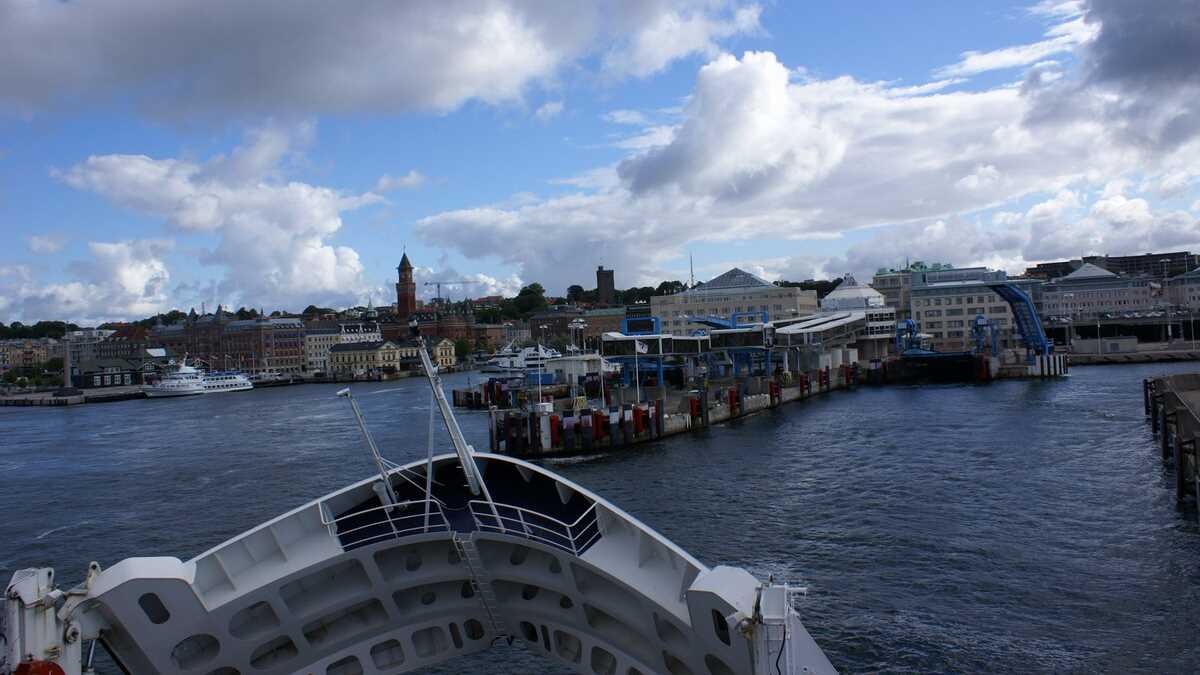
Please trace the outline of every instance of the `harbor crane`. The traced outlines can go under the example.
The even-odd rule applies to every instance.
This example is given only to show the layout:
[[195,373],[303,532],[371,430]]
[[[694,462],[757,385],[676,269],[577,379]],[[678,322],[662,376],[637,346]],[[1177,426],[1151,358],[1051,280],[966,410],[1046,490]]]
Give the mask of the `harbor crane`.
[[428,286],[432,285],[436,287],[436,293],[439,307],[440,306],[442,297],[441,292],[441,287],[444,285],[470,285],[484,283],[477,280],[444,280],[426,281],[423,285]]

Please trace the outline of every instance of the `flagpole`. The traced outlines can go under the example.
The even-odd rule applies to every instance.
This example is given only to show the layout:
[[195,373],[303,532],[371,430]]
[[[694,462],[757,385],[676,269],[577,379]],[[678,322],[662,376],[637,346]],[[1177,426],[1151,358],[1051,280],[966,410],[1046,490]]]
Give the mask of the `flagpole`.
[[637,344],[635,341],[635,389],[636,403],[640,404],[640,377],[638,365],[638,360],[637,356],[638,352]]

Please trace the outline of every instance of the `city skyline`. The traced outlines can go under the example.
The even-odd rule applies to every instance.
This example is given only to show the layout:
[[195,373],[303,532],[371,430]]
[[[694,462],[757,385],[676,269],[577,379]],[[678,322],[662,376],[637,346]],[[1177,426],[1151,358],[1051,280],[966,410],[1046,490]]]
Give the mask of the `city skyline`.
[[[913,258],[1020,271],[1033,263],[1090,255],[1200,248],[1197,148],[1197,45],[1185,33],[1200,11],[1188,2],[1166,2],[1144,18],[1126,2],[1064,2],[932,5],[919,14],[892,7],[854,16],[838,7],[667,3],[569,13],[531,6],[438,4],[436,12],[368,4],[295,18],[288,32],[272,28],[277,6],[218,6],[208,24],[185,12],[155,13],[133,1],[98,16],[88,5],[21,5],[0,28],[0,58],[20,66],[0,75],[0,224],[12,245],[0,254],[0,321],[62,318],[85,323],[147,316],[173,307],[351,305],[388,297],[396,262],[405,249],[422,262],[413,272],[421,296],[433,296],[424,280],[476,278],[472,295],[510,294],[536,280],[555,296],[602,264],[616,271],[618,288],[688,277],[689,253],[702,279],[738,265],[769,280],[863,275]],[[60,60],[41,57],[49,35],[71,36]],[[103,30],[131,47],[124,53],[94,39]],[[436,30],[456,20],[463,31],[451,37]]]

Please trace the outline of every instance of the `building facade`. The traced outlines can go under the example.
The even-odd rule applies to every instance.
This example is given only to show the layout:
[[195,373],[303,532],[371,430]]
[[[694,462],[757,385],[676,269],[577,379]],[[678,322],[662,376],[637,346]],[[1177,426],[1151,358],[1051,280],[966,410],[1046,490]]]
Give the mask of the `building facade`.
[[884,304],[894,308],[896,321],[902,322],[910,318],[912,271],[904,268],[904,270],[881,270],[875,274],[870,285],[884,296]]
[[1081,268],[1086,264],[1090,264],[1123,277],[1143,276],[1162,279],[1183,274],[1200,267],[1200,256],[1186,251],[1163,252],[1126,256],[1085,256],[1079,259],[1043,263],[1027,268],[1026,276],[1049,280],[1064,277]]
[[357,342],[337,344],[330,348],[329,363],[332,374],[342,378],[392,376],[401,370],[401,349],[393,342],[385,340],[377,342]]
[[689,335],[696,331],[708,329],[703,324],[695,323],[692,318],[713,316],[728,320],[733,314],[744,312],[766,313],[769,320],[786,319],[815,313],[819,307],[816,291],[774,285],[736,267],[705,283],[677,294],[650,297],[650,314],[660,319],[663,334]]
[[237,320],[219,307],[217,313],[196,316],[194,312],[185,321],[165,326],[157,326],[151,330],[149,341],[179,357],[187,356],[214,370],[239,370],[250,373],[275,372],[298,374],[305,370],[304,326],[300,319],[283,317]]
[[988,287],[988,283],[1011,282],[1029,295],[1036,302],[1040,299],[1041,281],[1034,279],[1008,279],[1006,272],[977,267],[912,272],[910,315],[918,324],[922,332],[930,336],[932,348],[939,351],[967,351],[974,347],[972,324],[976,316],[983,316],[997,328],[997,346],[1002,349],[1020,347],[1021,343],[1009,304]]
[[336,345],[341,343],[341,331],[335,328],[306,328],[304,341],[305,361],[306,372],[310,374],[326,374],[330,372],[330,351]]
[[38,368],[52,358],[62,355],[62,345],[59,341],[52,338],[38,338],[36,339],[17,339],[0,341],[0,370],[6,370],[14,368]]
[[862,313],[865,325],[855,344],[859,351],[860,358],[865,360],[885,358],[892,349],[894,342],[897,318],[895,309],[887,305],[885,295],[870,286],[861,285],[851,276],[847,275],[841,284],[825,297],[821,302],[821,309],[825,312],[843,312]]
[[1160,281],[1147,276],[1123,277],[1090,263],[1083,263],[1079,268],[1042,286],[1041,314],[1051,319],[1116,318],[1166,308],[1170,301]]

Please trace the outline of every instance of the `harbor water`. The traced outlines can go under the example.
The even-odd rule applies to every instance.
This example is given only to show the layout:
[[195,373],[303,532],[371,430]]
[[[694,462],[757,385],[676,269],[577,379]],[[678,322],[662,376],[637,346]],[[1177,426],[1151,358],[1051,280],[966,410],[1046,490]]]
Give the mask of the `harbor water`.
[[[1195,513],[1176,508],[1172,479],[1143,419],[1141,379],[1155,374],[1200,370],[1197,364],[1075,367],[1068,378],[956,386],[863,388],[795,403],[723,426],[610,454],[548,462],[549,467],[611,500],[709,565],[730,564],[808,586],[801,608],[808,630],[843,672],[1196,672],[1200,665],[1200,534]],[[62,583],[78,582],[91,559],[107,566],[129,556],[169,555],[187,559],[258,523],[372,473],[371,463],[346,401],[334,397],[334,385],[306,385],[240,393],[54,408],[0,408],[0,468],[7,480],[0,502],[0,578],[28,566],[54,565]],[[384,455],[398,462],[425,457],[430,419],[428,385],[417,379],[353,386]],[[438,673],[562,673],[559,667],[514,646],[443,665]],[[487,448],[485,413],[459,413],[465,431],[478,448]],[[451,449],[440,425],[435,440],[439,453]],[[467,375],[447,377],[447,387],[465,386]]]

